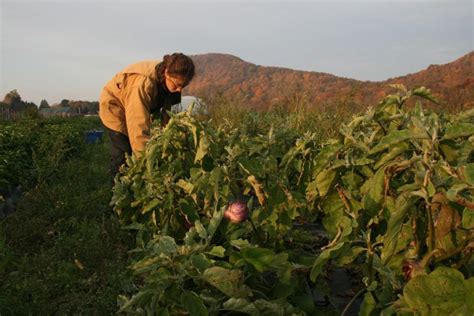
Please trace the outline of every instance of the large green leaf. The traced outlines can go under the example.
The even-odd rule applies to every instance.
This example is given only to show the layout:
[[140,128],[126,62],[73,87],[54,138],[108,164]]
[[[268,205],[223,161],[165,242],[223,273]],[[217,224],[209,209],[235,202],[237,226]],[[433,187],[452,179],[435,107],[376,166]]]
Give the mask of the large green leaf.
[[196,209],[196,207],[192,201],[191,202],[189,197],[185,199],[180,199],[179,201],[179,205],[181,209],[181,210],[186,216],[189,223],[193,223],[197,220],[199,219],[199,215]]
[[467,164],[461,168],[464,179],[469,185],[474,186],[474,163],[469,163]]
[[431,90],[423,86],[412,90],[412,95],[418,96],[429,100],[435,103],[439,103],[438,99],[432,95]]
[[416,133],[411,130],[404,129],[406,130],[396,130],[392,131],[387,135],[382,138],[379,143],[378,143],[370,150],[369,154],[374,154],[381,151],[386,149],[394,145],[410,139],[429,139],[428,135],[425,133]]
[[211,219],[207,228],[208,239],[213,237],[222,221],[224,214],[224,210],[218,210],[220,211],[215,211]]
[[132,311],[135,309],[131,309],[134,306],[139,305],[143,302],[146,302],[150,300],[154,293],[154,291],[152,290],[143,290],[136,294],[122,306],[118,312],[119,313],[121,313],[129,310],[130,308]]
[[342,145],[338,143],[334,143],[323,147],[316,157],[314,159],[314,168],[315,176],[330,162],[343,146],[344,145]]
[[316,180],[317,188],[320,196],[323,197],[327,194],[335,178],[336,174],[336,170],[330,169],[326,169],[317,175]]
[[168,236],[163,236],[159,238],[158,246],[155,251],[156,251],[163,254],[170,255],[177,253],[178,247],[175,241],[172,237]]
[[155,198],[153,199],[145,205],[141,212],[143,214],[147,213],[155,209],[161,202],[159,199]]
[[403,297],[405,301],[414,312],[424,315],[474,315],[474,278],[465,280],[463,274],[455,269],[447,267],[440,267],[428,275],[419,275],[412,279],[405,287],[403,291]]
[[467,208],[464,208],[462,218],[462,226],[466,229],[474,230],[474,212],[471,210]]
[[396,201],[395,206],[394,212],[391,213],[389,218],[387,230],[383,237],[383,243],[384,247],[382,248],[381,257],[384,264],[387,264],[390,259],[393,255],[397,246],[400,237],[399,235],[403,224],[407,219],[406,215],[411,205],[409,198],[409,194],[403,194],[398,197]]
[[322,253],[318,256],[313,264],[310,274],[310,278],[312,282],[315,282],[317,278],[321,273],[324,268],[324,266],[327,262],[329,260],[334,257],[338,254],[338,250],[342,248],[342,247],[346,243],[342,242],[337,244],[333,247],[325,249]]
[[207,269],[212,266],[212,262],[202,253],[197,253],[199,254],[195,254],[191,255],[190,260],[190,261],[195,268],[200,272],[204,272]]
[[196,162],[200,162],[208,152],[210,146],[210,142],[206,134],[202,133],[201,132],[201,137],[199,141],[199,145],[197,149],[194,161],[196,164]]
[[443,139],[452,139],[462,137],[467,137],[473,135],[474,135],[474,124],[468,123],[455,123],[447,128],[444,135]]
[[257,307],[246,299],[240,298],[230,298],[230,299],[225,302],[224,302],[223,306],[224,310],[231,311],[240,312],[249,315],[256,316],[260,315],[260,313]]
[[376,214],[381,208],[384,196],[385,180],[385,168],[380,168],[376,173],[373,178],[369,179],[363,187],[368,187],[368,193],[363,197],[364,208],[369,211],[372,215]]
[[360,308],[359,315],[362,316],[373,316],[376,310],[376,302],[371,292],[367,292],[364,296],[364,298]]
[[271,264],[275,257],[275,252],[271,249],[252,247],[248,247],[250,248],[245,248],[241,250],[241,254],[243,258],[254,266],[257,271],[262,272],[266,270]]
[[207,309],[202,300],[197,294],[191,291],[184,291],[181,295],[181,303],[184,307],[189,313],[190,316],[206,316],[209,314],[208,313]]
[[225,254],[225,248],[221,246],[215,246],[206,254],[213,256],[221,258],[223,258]]
[[203,279],[229,297],[243,298],[248,296],[251,294],[251,290],[243,283],[244,276],[242,271],[238,270],[232,270],[216,266],[204,270]]
[[378,169],[386,163],[391,161],[394,159],[398,156],[407,151],[411,147],[405,142],[401,142],[403,143],[397,144],[398,145],[392,147],[389,152],[381,156],[380,158],[374,166],[374,169]]

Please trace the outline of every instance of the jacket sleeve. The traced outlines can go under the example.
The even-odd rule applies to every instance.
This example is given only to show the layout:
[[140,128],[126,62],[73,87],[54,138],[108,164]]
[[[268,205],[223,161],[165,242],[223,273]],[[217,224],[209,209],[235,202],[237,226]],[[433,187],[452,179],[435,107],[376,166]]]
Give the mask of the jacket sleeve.
[[137,76],[128,82],[127,92],[124,97],[125,117],[126,118],[127,130],[133,152],[138,153],[142,151],[150,137],[151,120],[150,115],[150,107],[152,98],[150,88],[150,84],[149,79],[139,76]]

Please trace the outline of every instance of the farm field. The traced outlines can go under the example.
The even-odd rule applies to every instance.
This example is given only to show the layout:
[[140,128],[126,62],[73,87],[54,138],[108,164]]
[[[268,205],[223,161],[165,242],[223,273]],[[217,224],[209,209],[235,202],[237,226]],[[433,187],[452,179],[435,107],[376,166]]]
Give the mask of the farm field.
[[[474,110],[457,113],[438,113],[424,109],[424,104],[434,101],[427,89],[406,90],[404,86],[396,86],[398,92],[388,96],[362,113],[344,113],[330,108],[326,113],[310,113],[298,104],[268,112],[229,111],[229,104],[216,107],[203,117],[184,113],[175,114],[165,129],[155,128],[142,157],[129,157],[113,187],[107,172],[109,159],[107,141],[90,145],[84,142],[84,131],[101,127],[95,118],[28,120],[0,125],[0,169],[3,206],[8,196],[15,205],[0,221],[0,314],[109,314],[118,312],[153,315],[350,315],[423,315],[474,314],[473,244],[474,202]],[[14,190],[21,191],[13,202]]]
[[[8,181],[21,180],[23,192],[16,205],[16,211],[0,221],[0,315],[72,313],[89,314],[109,314],[116,310],[116,296],[132,285],[132,280],[127,271],[127,239],[108,205],[111,195],[111,181],[107,174],[108,162],[108,149],[106,143],[85,145],[83,131],[101,126],[98,119],[79,118],[73,119],[24,120],[8,126],[2,125],[2,167],[8,167],[5,174],[16,176]],[[36,142],[36,161],[32,162],[31,142]],[[15,148],[5,151],[11,140],[5,137],[15,137]],[[16,133],[4,133],[10,127],[14,129]],[[11,159],[7,159],[5,153],[10,153]],[[20,165],[16,170],[11,164]],[[53,129],[56,133],[48,132]]]

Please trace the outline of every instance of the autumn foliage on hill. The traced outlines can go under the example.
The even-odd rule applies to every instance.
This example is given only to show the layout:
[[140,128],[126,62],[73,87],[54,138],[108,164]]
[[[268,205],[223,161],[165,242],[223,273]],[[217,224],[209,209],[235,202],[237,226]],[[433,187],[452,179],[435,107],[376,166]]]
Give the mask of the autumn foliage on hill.
[[320,110],[334,106],[342,106],[354,109],[362,109],[370,104],[374,104],[384,96],[391,91],[390,84],[399,83],[411,88],[419,86],[424,86],[432,90],[440,102],[436,107],[453,111],[464,109],[474,106],[474,70],[473,65],[474,51],[455,61],[444,65],[431,65],[425,70],[380,82],[373,82],[344,78],[325,73],[292,70],[285,68],[259,66],[242,60],[235,56],[223,54],[206,54],[192,56],[197,68],[197,75],[186,89],[185,94],[196,96],[206,99],[223,98],[231,99],[252,108],[265,110],[277,106],[283,106],[297,102],[303,104],[311,109]]

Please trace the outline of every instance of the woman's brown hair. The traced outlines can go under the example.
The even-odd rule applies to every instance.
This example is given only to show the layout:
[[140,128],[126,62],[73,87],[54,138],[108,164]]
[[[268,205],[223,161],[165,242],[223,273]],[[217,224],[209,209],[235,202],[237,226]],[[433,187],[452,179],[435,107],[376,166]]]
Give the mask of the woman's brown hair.
[[181,53],[174,53],[171,55],[165,55],[162,62],[159,65],[157,70],[160,78],[164,81],[164,74],[166,69],[169,75],[173,77],[179,78],[183,80],[185,84],[189,83],[192,79],[195,73],[195,67],[193,62],[191,58]]

